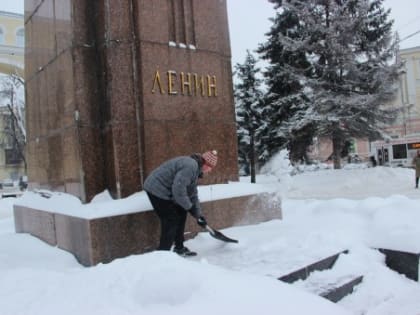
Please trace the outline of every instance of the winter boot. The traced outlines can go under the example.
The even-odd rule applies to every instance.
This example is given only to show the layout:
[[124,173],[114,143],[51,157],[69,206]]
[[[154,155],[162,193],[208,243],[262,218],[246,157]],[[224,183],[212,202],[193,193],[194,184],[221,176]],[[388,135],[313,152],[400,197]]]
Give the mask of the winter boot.
[[181,248],[174,248],[174,252],[183,257],[188,257],[195,256],[198,254],[195,252],[191,251],[186,247],[185,246]]

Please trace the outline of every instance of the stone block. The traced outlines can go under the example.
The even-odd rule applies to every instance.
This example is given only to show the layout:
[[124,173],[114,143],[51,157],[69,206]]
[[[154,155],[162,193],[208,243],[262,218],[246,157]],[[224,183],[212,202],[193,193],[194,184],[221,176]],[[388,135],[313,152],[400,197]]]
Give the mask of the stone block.
[[23,232],[28,233],[38,238],[51,245],[55,246],[57,243],[55,229],[55,222],[54,213],[46,211],[34,209],[26,207],[15,205],[14,208],[14,215],[15,229],[17,233]]
[[330,287],[319,295],[325,298],[332,302],[336,303],[342,299],[346,296],[352,293],[353,293],[355,287],[363,281],[363,276],[357,276],[352,278],[348,281],[339,285]]
[[349,252],[346,250],[320,260],[314,263],[312,263],[304,267],[298,269],[286,275],[282,276],[278,279],[284,282],[292,283],[298,280],[304,280],[308,278],[310,274],[314,271],[319,271],[326,270],[332,268],[340,254]]
[[57,215],[57,246],[74,254],[77,259],[82,265],[89,266],[95,265],[99,263],[108,263],[115,259],[145,252],[152,250],[158,242],[158,236],[159,226],[158,219],[152,211],[147,211],[101,218],[91,219],[78,218],[64,215]]
[[[15,205],[14,209],[16,233],[29,233],[50,244],[72,253],[83,266],[91,266],[101,263],[108,263],[115,259],[151,251],[158,246],[160,234],[160,227],[157,215],[151,210],[90,219],[59,213],[54,213]],[[264,193],[202,202],[203,212],[212,228],[220,229],[235,225],[252,224],[273,219],[281,219],[281,211],[280,202],[276,200],[274,194]],[[189,215],[185,231],[186,239],[194,237],[198,232],[203,231]]]
[[420,253],[414,253],[381,248],[379,251],[385,255],[386,259],[386,265],[393,270],[398,272],[415,281],[419,281],[420,265]]

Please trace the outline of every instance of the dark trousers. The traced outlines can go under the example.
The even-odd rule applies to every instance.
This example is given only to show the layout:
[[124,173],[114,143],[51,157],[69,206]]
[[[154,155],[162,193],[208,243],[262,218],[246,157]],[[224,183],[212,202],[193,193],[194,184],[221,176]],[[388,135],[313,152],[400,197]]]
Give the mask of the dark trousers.
[[172,201],[162,199],[152,194],[147,193],[150,201],[160,220],[161,230],[160,242],[158,250],[170,250],[174,242],[176,248],[182,248],[184,241],[184,232],[187,215],[187,211],[177,204]]
[[416,186],[414,187],[418,188],[419,181],[419,177],[416,177]]

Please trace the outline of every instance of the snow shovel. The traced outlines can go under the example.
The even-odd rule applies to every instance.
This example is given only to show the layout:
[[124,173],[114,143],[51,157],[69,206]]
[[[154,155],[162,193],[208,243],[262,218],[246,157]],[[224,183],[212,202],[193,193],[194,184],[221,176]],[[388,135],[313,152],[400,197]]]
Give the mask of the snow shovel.
[[226,236],[224,234],[219,231],[215,230],[209,226],[207,225],[206,224],[205,228],[210,234],[213,238],[226,242],[234,243],[238,243],[238,240],[233,239]]

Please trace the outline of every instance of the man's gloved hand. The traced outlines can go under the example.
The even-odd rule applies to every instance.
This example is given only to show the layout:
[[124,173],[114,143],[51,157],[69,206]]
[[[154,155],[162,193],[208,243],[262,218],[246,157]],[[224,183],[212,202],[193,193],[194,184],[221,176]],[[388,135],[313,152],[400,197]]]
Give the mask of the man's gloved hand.
[[207,222],[205,218],[202,216],[201,216],[197,218],[197,224],[201,226],[203,228],[205,228],[207,226]]

